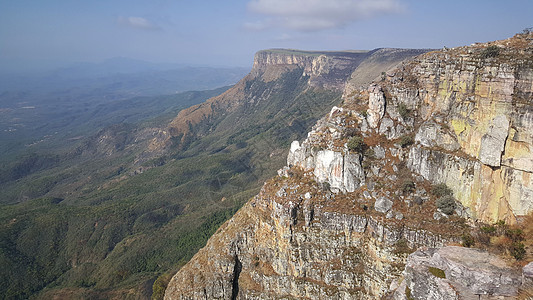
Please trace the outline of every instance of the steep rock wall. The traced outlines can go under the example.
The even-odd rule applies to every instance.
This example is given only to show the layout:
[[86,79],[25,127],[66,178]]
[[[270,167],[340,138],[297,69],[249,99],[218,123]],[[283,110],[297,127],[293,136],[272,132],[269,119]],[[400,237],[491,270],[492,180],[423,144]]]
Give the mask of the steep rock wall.
[[[435,182],[444,182],[451,187],[462,204],[469,208],[474,218],[489,221],[506,220],[514,223],[516,216],[524,215],[533,210],[533,182],[531,178],[533,170],[533,103],[532,96],[533,78],[531,36],[524,35],[503,41],[430,53],[422,56],[393,75],[391,80],[384,84],[388,97],[387,101],[392,104],[402,103],[412,109],[420,124],[416,133],[418,145],[411,149],[408,162],[410,169]],[[484,57],[488,47],[496,47],[500,53],[494,57]],[[433,132],[427,132],[428,127],[433,128]]]
[[[278,172],[279,176],[266,183],[260,194],[248,203],[210,239],[207,245],[173,277],[166,291],[165,299],[375,299],[396,291],[393,297],[408,298],[407,287],[417,299],[467,295],[477,292],[490,293],[492,288],[456,291],[446,282],[427,276],[426,265],[444,268],[436,250],[412,256],[410,262],[406,256],[416,247],[441,247],[451,242],[457,243],[461,234],[470,230],[465,218],[493,222],[504,218],[509,223],[532,210],[531,154],[532,142],[533,34],[525,34],[508,40],[428,53],[387,73],[382,80],[366,89],[346,94],[343,107],[335,108],[315,125],[305,141],[292,143],[287,166]],[[436,196],[431,194],[432,185],[443,182],[450,186],[458,202],[453,211],[444,213],[436,204]],[[505,276],[489,275],[491,282],[503,278],[513,292],[502,287],[502,297],[513,294],[520,282],[513,270],[508,269]],[[454,266],[468,265],[470,274],[478,274],[481,270],[459,256],[452,257]],[[282,58],[265,57],[266,61],[281,62],[282,69],[288,66]],[[363,139],[364,147],[349,146],[354,139]],[[296,57],[290,57],[291,62],[300,63]]]
[[[194,136],[194,128],[201,124],[211,122],[219,116],[233,111],[242,106],[258,100],[254,95],[250,95],[248,91],[249,84],[256,80],[264,82],[271,82],[279,79],[282,75],[292,71],[301,72],[301,76],[307,79],[308,87],[344,92],[348,79],[352,84],[364,82],[370,77],[374,78],[380,74],[382,65],[396,64],[426,50],[380,49],[369,51],[322,52],[302,51],[282,49],[272,49],[257,52],[254,58],[253,68],[250,73],[233,87],[219,96],[209,99],[204,103],[180,111],[178,115],[169,125],[168,132],[170,133],[163,142],[157,139],[152,143],[160,145],[167,143],[173,138],[183,144]],[[365,72],[356,72],[357,68],[364,62]]]
[[384,221],[382,216],[362,211],[332,209],[331,204],[335,202],[335,195],[319,189],[316,183],[298,183],[293,180],[279,178],[264,185],[260,194],[248,203],[228,222],[222,226],[204,248],[171,280],[164,299],[276,299],[280,297],[312,299],[373,299],[386,295],[389,286],[401,273],[406,256],[405,252],[397,251],[395,245],[401,240],[412,247],[423,246],[435,247],[443,245],[449,238],[420,229],[406,227],[398,223]]

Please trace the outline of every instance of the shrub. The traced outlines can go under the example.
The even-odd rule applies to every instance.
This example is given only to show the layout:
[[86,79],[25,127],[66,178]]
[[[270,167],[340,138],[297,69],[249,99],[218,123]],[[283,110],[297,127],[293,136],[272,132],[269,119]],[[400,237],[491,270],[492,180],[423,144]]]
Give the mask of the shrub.
[[481,54],[481,58],[486,59],[486,58],[490,58],[498,56],[500,52],[500,48],[499,47],[495,45],[491,45],[483,50]]
[[441,197],[454,194],[453,193],[453,192],[445,183],[441,183],[439,184],[433,185],[430,192],[435,196],[437,197]]
[[404,181],[402,185],[402,191],[404,194],[411,193],[415,190],[415,184],[412,180],[408,179],[409,180]]
[[413,296],[412,295],[411,288],[410,290],[409,286],[406,285],[405,290],[405,295],[407,299],[408,300],[414,300]]
[[345,128],[343,133],[344,137],[349,138],[356,136],[359,132],[359,128],[355,127],[348,127],[346,128]]
[[154,281],[152,289],[152,293],[151,300],[159,300],[164,298],[164,294],[167,286],[172,276],[172,275],[167,273],[160,276]]
[[401,137],[400,142],[401,147],[404,148],[408,146],[413,144],[414,143],[414,139],[412,135],[405,135]]
[[404,103],[399,103],[398,108],[398,112],[403,119],[405,119],[409,116],[410,112],[410,111]]
[[517,228],[513,228],[511,229],[507,229],[505,232],[505,236],[506,236],[512,240],[513,242],[517,242],[523,240],[523,232],[521,229]]
[[521,242],[513,242],[509,250],[510,250],[510,254],[517,260],[522,260],[525,256],[526,251],[525,250],[525,245]]
[[349,140],[347,145],[349,150],[352,151],[356,152],[363,153],[365,146],[363,139],[361,136],[356,135]]
[[399,239],[394,245],[394,253],[397,254],[409,254],[413,252],[414,250],[410,248],[406,239],[402,238],[403,239]]
[[364,155],[369,158],[372,159],[376,158],[375,157],[375,153],[373,149],[372,148],[368,148],[365,152]]
[[494,234],[496,231],[496,227],[494,226],[484,226],[480,228],[481,232],[487,234]]
[[325,192],[329,192],[331,188],[330,183],[326,181],[318,184],[320,189]]
[[438,198],[436,202],[437,207],[445,214],[450,215],[452,215],[456,207],[455,198],[451,195],[445,195],[445,196]]
[[469,247],[468,248],[474,245],[475,243],[474,238],[468,233],[464,233],[461,237],[462,241],[462,245],[465,247]]
[[428,267],[429,272],[436,277],[444,279],[446,278],[445,272],[441,269],[434,267]]

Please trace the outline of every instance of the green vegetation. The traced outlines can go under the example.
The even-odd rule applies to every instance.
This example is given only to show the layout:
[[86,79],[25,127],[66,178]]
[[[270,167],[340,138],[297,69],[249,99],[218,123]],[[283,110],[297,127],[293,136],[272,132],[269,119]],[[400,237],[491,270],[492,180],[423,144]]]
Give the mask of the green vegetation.
[[152,289],[152,291],[151,300],[162,300],[164,297],[165,290],[173,275],[173,274],[169,273],[165,273],[157,278],[154,282]]
[[441,269],[434,267],[428,267],[428,271],[433,275],[436,277],[444,279],[446,278],[445,272]]
[[349,150],[354,152],[363,153],[366,145],[365,144],[362,136],[358,135],[355,135],[357,136],[353,136],[348,142],[347,145]]
[[517,225],[507,225],[504,220],[500,220],[492,225],[485,225],[480,227],[476,235],[476,242],[480,242],[483,247],[491,251],[495,251],[501,254],[506,253],[518,260],[522,260],[526,258],[527,253],[526,248],[530,247],[533,234],[532,226],[533,222],[533,214],[529,214]]
[[525,246],[522,242],[513,242],[509,250],[511,255],[517,260],[521,260],[524,259],[526,253]]
[[414,144],[414,139],[412,135],[410,134],[406,135],[405,135],[400,138],[400,142],[399,143],[402,148],[408,147],[409,146],[413,144]]
[[406,239],[402,238],[401,237],[394,245],[394,251],[392,251],[396,254],[409,254],[413,252],[414,252],[414,250],[410,248]]
[[433,185],[430,192],[435,196],[438,197],[442,197],[448,195],[452,195],[453,193],[453,191],[444,183],[438,183],[440,184]]
[[437,197],[436,202],[436,206],[444,213],[448,215],[452,215],[456,208],[456,201],[453,195],[453,191],[444,183],[433,185],[430,192]]
[[415,183],[410,179],[406,179],[402,184],[402,191],[404,194],[408,194],[414,192],[416,188],[415,185]]
[[494,234],[496,231],[496,227],[492,225],[488,225],[490,226],[484,226],[480,228],[481,232],[488,234]]
[[414,296],[413,298],[411,290],[409,287],[409,286],[406,285],[405,290],[405,295],[407,299],[408,300],[414,300]]
[[[285,163],[286,152],[291,141],[302,138],[315,122],[330,107],[340,102],[340,94],[317,89],[309,89],[300,69],[285,74],[277,81],[267,82],[257,79],[249,84],[246,91],[250,99],[264,94],[270,96],[253,105],[244,105],[229,113],[212,118],[193,130],[198,136],[191,139],[181,152],[171,149],[162,156],[151,158],[141,164],[146,168],[141,172],[135,172],[138,167],[134,162],[143,150],[135,147],[133,133],[149,126],[164,126],[176,112],[173,107],[156,118],[146,119],[131,125],[109,127],[78,144],[76,148],[63,152],[64,148],[24,156],[1,168],[7,176],[2,186],[0,212],[0,268],[0,294],[10,298],[27,298],[36,293],[58,289],[88,289],[102,293],[119,289],[137,290],[154,281],[154,297],[160,297],[167,279],[162,274],[170,274],[191,258],[224,221],[230,217],[246,201],[256,194],[264,181]],[[111,137],[108,144],[100,143],[102,136]],[[101,148],[114,150],[106,154],[99,152]],[[16,181],[12,174],[19,174]]]
[[451,195],[446,195],[437,199],[436,202],[437,207],[445,214],[450,215],[452,215],[455,210],[456,206],[456,202],[454,197]]
[[484,59],[496,57],[500,54],[500,49],[499,47],[495,45],[493,45],[486,47],[481,53],[481,58]]
[[403,119],[405,120],[410,114],[410,111],[404,103],[399,103],[398,108],[398,112],[402,118]]

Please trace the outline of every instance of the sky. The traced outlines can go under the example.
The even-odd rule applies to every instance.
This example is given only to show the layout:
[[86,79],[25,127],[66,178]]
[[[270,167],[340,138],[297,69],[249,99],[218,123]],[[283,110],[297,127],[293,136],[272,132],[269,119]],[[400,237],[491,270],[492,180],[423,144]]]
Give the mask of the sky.
[[433,48],[452,47],[507,38],[533,25],[533,0],[527,0],[418,0],[171,0],[0,0],[0,71],[50,68],[77,62],[99,62],[116,56],[155,62],[195,65],[252,67],[254,53],[262,49],[275,48],[286,48],[306,50],[367,50],[384,47],[411,48]]

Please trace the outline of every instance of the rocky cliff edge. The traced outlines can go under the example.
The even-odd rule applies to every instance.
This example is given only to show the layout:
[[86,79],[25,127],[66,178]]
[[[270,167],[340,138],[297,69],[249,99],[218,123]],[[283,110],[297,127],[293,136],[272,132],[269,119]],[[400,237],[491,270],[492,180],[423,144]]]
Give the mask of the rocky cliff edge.
[[[346,93],[343,106],[333,108],[329,114],[319,121],[303,142],[293,141],[286,167],[229,221],[221,227],[198,254],[174,276],[167,289],[165,299],[374,299],[387,296],[403,299],[466,299],[472,295],[501,298],[517,296],[518,290],[531,281],[529,269],[519,270],[510,261],[500,261],[491,254],[441,246],[456,244],[469,233],[475,222],[484,221],[490,223],[500,220],[512,224],[533,210],[532,148],[533,136],[532,94],[533,82],[533,34],[524,33],[507,40],[427,53],[386,73],[381,80],[367,88]],[[488,279],[482,284],[465,280],[477,274]],[[450,196],[444,203],[435,186],[439,186]],[[491,263],[471,262],[478,259]]]

